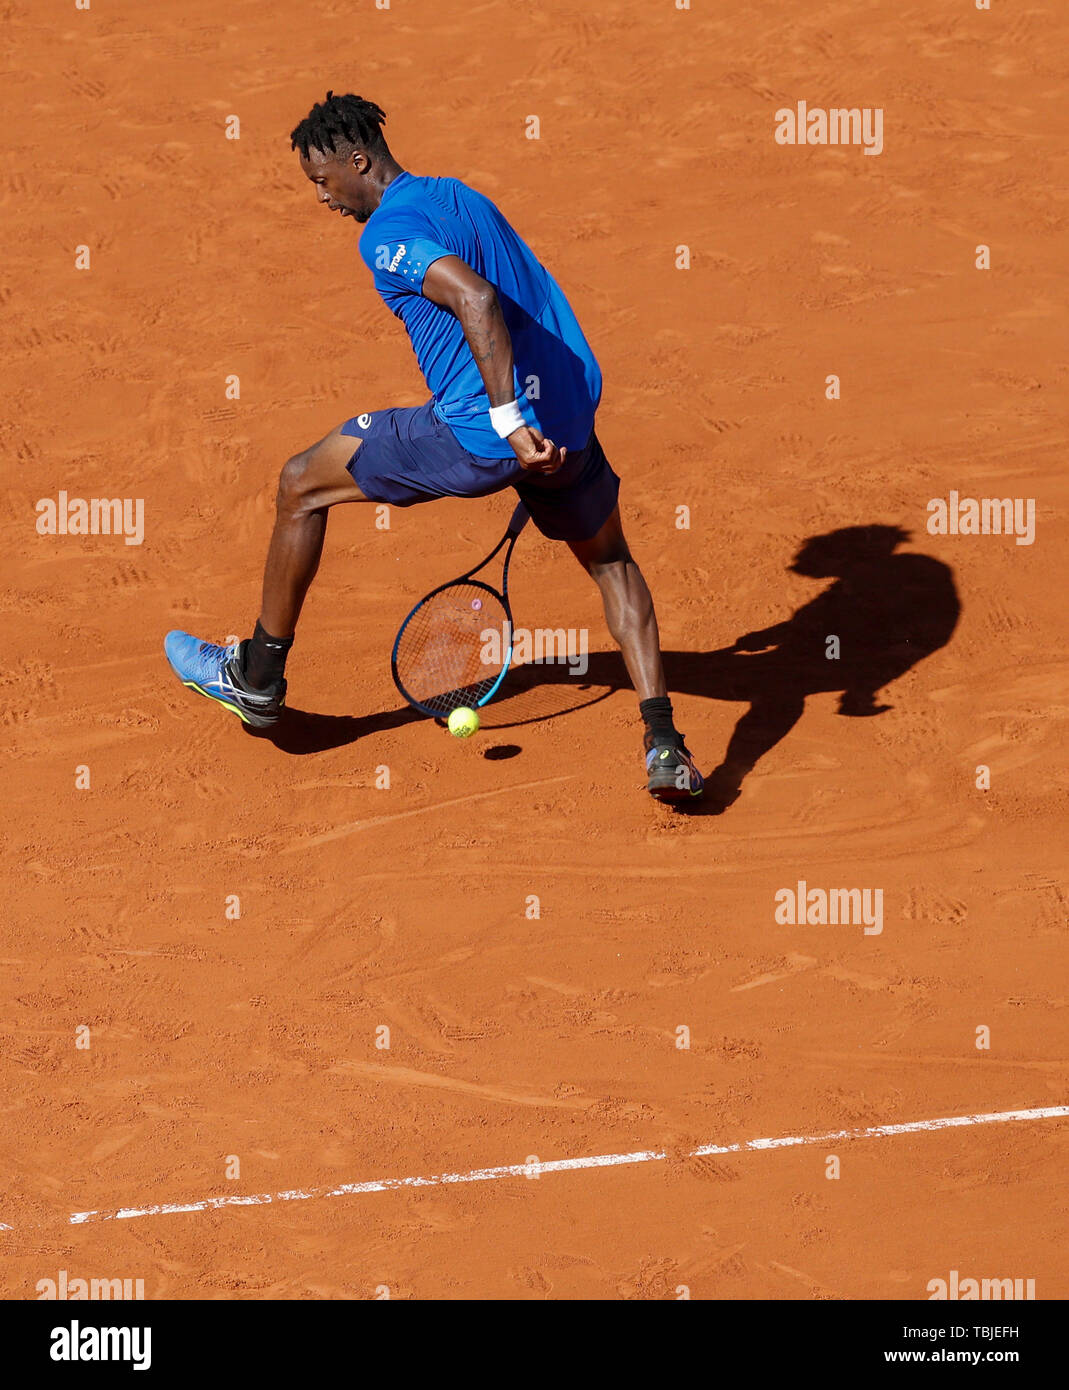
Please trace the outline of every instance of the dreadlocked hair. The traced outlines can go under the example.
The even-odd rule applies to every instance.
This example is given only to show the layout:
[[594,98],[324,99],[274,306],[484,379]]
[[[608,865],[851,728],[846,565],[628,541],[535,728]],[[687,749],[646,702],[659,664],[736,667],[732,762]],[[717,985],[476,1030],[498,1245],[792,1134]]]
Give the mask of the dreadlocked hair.
[[300,150],[306,160],[309,156],[309,149],[314,148],[324,155],[336,155],[358,146],[374,154],[386,151],[387,145],[380,129],[386,118],[383,111],[377,104],[352,94],[337,96],[329,90],[325,101],[314,106],[308,116],[297,125],[291,134],[291,148]]

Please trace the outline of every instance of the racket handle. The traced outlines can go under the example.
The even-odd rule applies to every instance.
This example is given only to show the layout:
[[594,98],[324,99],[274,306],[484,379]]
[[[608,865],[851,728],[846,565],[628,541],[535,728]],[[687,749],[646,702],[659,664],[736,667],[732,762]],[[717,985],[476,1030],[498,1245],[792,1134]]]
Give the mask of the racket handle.
[[530,519],[530,514],[522,501],[516,505],[507,529],[507,535],[511,538],[517,537]]

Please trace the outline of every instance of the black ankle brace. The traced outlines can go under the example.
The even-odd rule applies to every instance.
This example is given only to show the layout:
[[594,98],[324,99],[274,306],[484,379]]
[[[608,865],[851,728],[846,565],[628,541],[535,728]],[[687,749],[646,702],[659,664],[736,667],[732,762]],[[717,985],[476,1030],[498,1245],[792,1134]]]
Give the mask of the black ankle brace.
[[278,684],[283,678],[286,660],[294,641],[293,637],[277,638],[267,633],[257,619],[253,637],[241,647],[241,674],[252,690],[264,690]]
[[646,725],[646,737],[647,747],[660,746],[683,746],[683,740],[674,724],[671,700],[667,697],[654,697],[640,702],[639,707],[640,713]]

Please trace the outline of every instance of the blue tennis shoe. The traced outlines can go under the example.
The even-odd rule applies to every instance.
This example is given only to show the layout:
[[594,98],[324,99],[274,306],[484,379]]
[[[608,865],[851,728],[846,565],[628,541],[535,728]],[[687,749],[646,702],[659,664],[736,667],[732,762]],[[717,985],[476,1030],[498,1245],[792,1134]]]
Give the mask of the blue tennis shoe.
[[183,684],[235,714],[246,724],[255,728],[267,728],[277,723],[285,703],[286,685],[285,679],[266,690],[256,690],[248,686],[242,674],[242,649],[246,644],[240,641],[229,647],[202,641],[185,632],[174,630],[166,635],[164,646],[168,662]]

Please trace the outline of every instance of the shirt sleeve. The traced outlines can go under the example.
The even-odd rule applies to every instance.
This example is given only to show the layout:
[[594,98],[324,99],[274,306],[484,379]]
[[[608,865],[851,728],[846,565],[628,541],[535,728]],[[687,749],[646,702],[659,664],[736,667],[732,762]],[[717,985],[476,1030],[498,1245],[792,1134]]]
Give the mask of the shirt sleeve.
[[360,246],[362,256],[372,273],[377,288],[420,294],[427,269],[436,259],[458,254],[419,230],[407,235],[400,229],[395,232],[391,229],[367,244],[362,240]]

